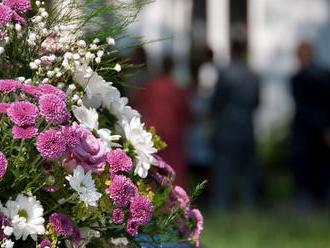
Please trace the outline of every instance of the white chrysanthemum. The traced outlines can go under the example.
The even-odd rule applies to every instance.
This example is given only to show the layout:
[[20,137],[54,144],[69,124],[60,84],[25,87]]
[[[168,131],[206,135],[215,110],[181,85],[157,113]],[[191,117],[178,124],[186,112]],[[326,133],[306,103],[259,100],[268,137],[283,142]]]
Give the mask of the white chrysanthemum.
[[135,169],[135,173],[139,175],[140,177],[144,178],[148,175],[148,171],[150,167],[154,160],[152,155],[158,151],[153,147],[152,135],[144,129],[144,125],[139,118],[133,117],[130,122],[124,120],[122,124],[124,131],[126,139],[132,144],[135,149],[137,154],[136,159],[137,157],[137,163]]
[[[112,95],[110,91],[113,91],[112,83],[106,81],[99,75],[95,72],[87,65],[83,65],[76,68],[74,72],[74,80],[85,89],[86,95],[84,98],[84,102],[86,106],[95,108],[99,108],[102,104],[102,100],[104,97],[104,95]],[[119,92],[118,93],[120,96]]]
[[133,117],[135,117],[140,118],[140,114],[134,109],[127,105],[128,101],[129,100],[125,97],[109,97],[104,99],[103,103],[104,107],[108,109],[110,113],[111,113],[118,119],[119,123],[120,123],[125,120],[129,122],[131,121]]
[[35,196],[27,196],[19,193],[15,200],[9,200],[6,204],[6,211],[4,212],[9,219],[11,220],[13,229],[13,233],[15,236],[16,240],[22,238],[24,241],[30,235],[32,239],[36,240],[37,235],[43,235],[45,232],[43,213],[43,208],[39,201],[37,200]]
[[85,175],[84,170],[81,166],[77,166],[74,170],[72,175],[67,176],[66,178],[69,182],[70,186],[79,194],[80,198],[80,200],[86,203],[87,205],[95,207],[97,206],[97,201],[101,198],[102,194],[96,191],[95,184],[93,179],[91,175],[91,171],[88,171]]
[[95,108],[87,108],[84,106],[79,106],[81,107],[75,106],[73,106],[72,109],[74,115],[81,125],[85,127],[90,130],[98,129],[98,124],[99,126],[98,119],[98,114]]
[[112,134],[111,130],[104,128],[97,130],[97,133],[104,145],[109,149],[111,149],[113,147],[120,147],[120,145],[113,141],[117,141],[122,137],[119,135],[112,135]]
[[99,75],[95,72],[87,65],[83,65],[76,68],[74,72],[74,80],[83,87],[85,88],[86,95],[83,99],[84,103],[87,107],[98,108],[102,105],[104,107],[118,119],[120,124],[124,120],[130,121],[134,117],[140,117],[140,114],[129,106],[127,106],[129,100],[125,97],[121,97],[119,90],[113,86],[111,82],[107,82]]

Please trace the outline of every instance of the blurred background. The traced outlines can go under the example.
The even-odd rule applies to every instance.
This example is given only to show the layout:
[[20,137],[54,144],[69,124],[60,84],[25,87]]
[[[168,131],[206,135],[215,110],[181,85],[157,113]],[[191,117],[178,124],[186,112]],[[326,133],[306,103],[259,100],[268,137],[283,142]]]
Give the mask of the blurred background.
[[169,146],[161,155],[177,170],[176,183],[184,187],[192,187],[207,178],[208,182],[207,188],[196,204],[205,211],[205,232],[203,238],[203,247],[216,248],[299,247],[330,248],[330,71],[330,0],[155,0],[143,8],[129,31],[132,36],[141,37],[148,42],[141,48],[132,49],[127,55],[134,63],[144,64],[136,75],[132,77],[126,90],[136,108],[141,111],[147,124],[154,126]]

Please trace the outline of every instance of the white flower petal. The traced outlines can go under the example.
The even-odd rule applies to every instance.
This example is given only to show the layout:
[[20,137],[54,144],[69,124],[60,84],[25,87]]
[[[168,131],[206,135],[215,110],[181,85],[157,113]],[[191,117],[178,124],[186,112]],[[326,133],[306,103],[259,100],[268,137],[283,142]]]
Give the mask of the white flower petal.
[[98,115],[97,111],[93,108],[89,108],[89,109],[84,106],[80,106],[80,107],[77,106],[73,106],[72,108],[74,115],[77,119],[81,125],[91,130],[98,129]]

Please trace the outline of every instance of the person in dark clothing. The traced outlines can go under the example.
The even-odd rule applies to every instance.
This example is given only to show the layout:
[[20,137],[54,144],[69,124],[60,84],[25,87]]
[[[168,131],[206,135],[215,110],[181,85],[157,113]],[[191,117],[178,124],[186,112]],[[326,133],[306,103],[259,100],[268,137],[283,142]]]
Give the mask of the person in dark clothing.
[[246,43],[233,41],[231,50],[232,62],[220,74],[213,97],[211,106],[215,122],[214,142],[216,155],[214,181],[213,179],[215,194],[213,198],[214,202],[214,207],[230,208],[233,204],[237,179],[239,178],[242,191],[242,199],[244,207],[250,207],[254,206],[256,200],[257,166],[254,130],[253,119],[253,115],[259,103],[259,78],[248,66],[244,60]]
[[325,200],[327,189],[327,184],[329,173],[329,149],[326,145],[326,131],[329,126],[329,108],[330,90],[329,86],[330,80],[330,72],[316,63],[314,59],[313,49],[310,43],[306,42],[302,42],[297,49],[297,55],[300,65],[298,72],[292,77],[291,82],[292,92],[296,107],[292,133],[292,151],[291,151],[293,171],[295,181],[296,197],[297,203],[302,207],[309,207],[303,204],[310,204],[316,200]]

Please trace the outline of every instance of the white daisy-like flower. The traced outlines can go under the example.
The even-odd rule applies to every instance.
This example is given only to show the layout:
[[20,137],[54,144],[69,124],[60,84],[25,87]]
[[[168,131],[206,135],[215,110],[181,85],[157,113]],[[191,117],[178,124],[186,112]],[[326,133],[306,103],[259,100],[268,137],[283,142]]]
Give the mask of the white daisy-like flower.
[[21,239],[26,240],[29,234],[33,240],[37,240],[37,235],[43,235],[45,232],[43,213],[44,210],[40,202],[36,198],[35,196],[27,196],[23,194],[19,194],[15,200],[8,200],[6,204],[6,211],[3,213],[11,220],[13,229],[13,233],[16,239],[17,240]]
[[134,116],[130,122],[124,120],[122,124],[124,131],[125,136],[128,141],[133,145],[137,154],[136,159],[137,157],[137,163],[135,169],[135,173],[139,175],[140,177],[145,178],[148,174],[148,170],[150,169],[151,165],[154,161],[153,154],[157,152],[157,149],[155,149],[152,139],[152,135],[144,129],[144,125],[139,118],[135,117]]
[[95,184],[93,179],[91,175],[91,171],[89,171],[85,174],[84,170],[81,166],[77,166],[74,170],[72,175],[67,176],[66,178],[69,182],[70,186],[79,194],[80,198],[80,200],[84,202],[88,205],[90,206],[97,207],[97,201],[101,198],[102,194],[96,191]]

